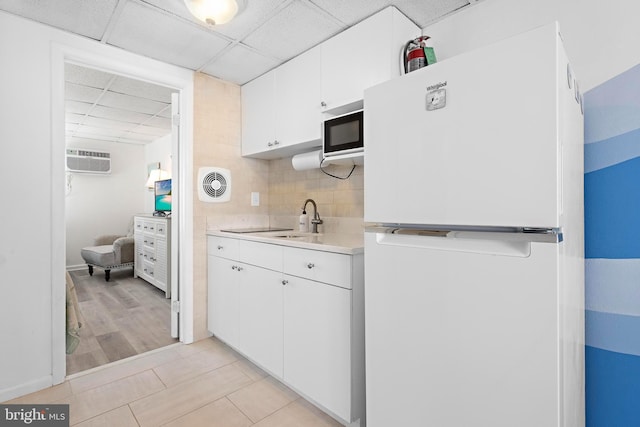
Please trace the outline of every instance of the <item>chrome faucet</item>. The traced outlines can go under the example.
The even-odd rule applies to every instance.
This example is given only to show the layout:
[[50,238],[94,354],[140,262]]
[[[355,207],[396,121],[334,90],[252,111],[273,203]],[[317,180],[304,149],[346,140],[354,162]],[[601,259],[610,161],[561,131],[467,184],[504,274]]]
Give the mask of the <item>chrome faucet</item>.
[[303,211],[307,211],[306,210],[307,205],[310,201],[313,206],[314,210],[313,216],[310,222],[311,222],[312,228],[312,233],[318,233],[318,225],[323,223],[323,221],[320,217],[319,212],[318,214],[316,202],[312,199],[307,199],[304,204],[303,208]]

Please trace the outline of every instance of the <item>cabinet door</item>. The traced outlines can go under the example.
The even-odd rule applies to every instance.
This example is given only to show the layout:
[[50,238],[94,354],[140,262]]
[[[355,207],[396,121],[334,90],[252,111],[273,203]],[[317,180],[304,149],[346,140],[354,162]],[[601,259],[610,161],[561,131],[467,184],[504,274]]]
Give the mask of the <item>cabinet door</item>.
[[[135,257],[134,266],[135,274],[142,276],[143,270],[144,252],[143,235],[141,231],[136,231],[134,235],[134,245]],[[140,230],[142,229],[142,223],[138,223],[136,220],[136,227],[140,226]],[[138,230],[138,228],[135,229]]]
[[364,89],[388,80],[399,75],[403,47],[407,40],[420,36],[420,29],[394,7],[389,7],[326,41],[322,45],[322,99],[329,109],[362,100]]
[[242,104],[242,155],[248,155],[261,152],[266,151],[274,147],[275,138],[275,71],[270,71],[264,75],[244,85],[241,90]]
[[155,272],[156,286],[167,293],[167,297],[170,297],[170,289],[167,285],[169,281],[168,274],[168,247],[166,238],[162,238],[158,237],[156,240],[155,267]]
[[321,104],[320,47],[318,46],[292,59],[276,69],[276,102],[274,106],[276,110],[276,128],[275,135],[280,147],[287,146],[313,140],[321,140]]
[[363,99],[363,90],[372,85],[389,79],[389,61],[387,49],[390,23],[387,10],[375,15],[353,27],[333,37],[322,44],[322,98],[329,108]]
[[240,276],[237,272],[237,267],[239,263],[214,256],[208,256],[208,330],[225,342],[233,346],[237,346],[238,342],[238,284]]
[[238,349],[278,378],[282,378],[283,362],[283,296],[282,273],[245,264],[239,264],[241,278],[239,300],[239,340]]
[[288,281],[284,287],[284,380],[293,387],[304,391],[305,394],[345,420],[350,420],[351,396],[350,342],[351,330],[351,291],[341,288],[292,276],[285,275],[283,280]]

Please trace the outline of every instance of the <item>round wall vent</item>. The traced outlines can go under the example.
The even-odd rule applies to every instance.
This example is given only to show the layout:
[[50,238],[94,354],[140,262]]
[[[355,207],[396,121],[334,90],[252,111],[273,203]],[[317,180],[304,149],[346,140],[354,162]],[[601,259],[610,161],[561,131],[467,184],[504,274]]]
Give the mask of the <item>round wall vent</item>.
[[224,168],[210,167],[201,167],[198,172],[198,196],[200,201],[207,202],[226,202],[230,200],[231,192],[231,180],[230,171]]

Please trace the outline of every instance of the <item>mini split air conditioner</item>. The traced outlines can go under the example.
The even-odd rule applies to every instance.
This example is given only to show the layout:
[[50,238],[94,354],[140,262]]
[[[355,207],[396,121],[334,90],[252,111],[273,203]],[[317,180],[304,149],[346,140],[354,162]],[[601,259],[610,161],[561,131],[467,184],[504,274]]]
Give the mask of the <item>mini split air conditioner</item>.
[[111,164],[110,153],[106,152],[70,148],[66,150],[66,170],[70,172],[100,174],[107,174],[111,173]]
[[198,169],[198,196],[200,201],[207,202],[226,202],[230,201],[231,195],[231,175],[229,170],[215,167],[203,167]]

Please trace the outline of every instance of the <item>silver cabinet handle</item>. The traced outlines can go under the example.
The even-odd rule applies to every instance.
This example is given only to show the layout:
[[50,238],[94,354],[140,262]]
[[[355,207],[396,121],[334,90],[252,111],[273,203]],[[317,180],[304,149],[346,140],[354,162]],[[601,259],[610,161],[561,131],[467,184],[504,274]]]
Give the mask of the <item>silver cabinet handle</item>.
[[237,271],[241,271],[244,269],[242,267],[238,266],[237,269]]
[[279,145],[280,142],[278,140],[274,140],[273,145]]
[[232,270],[236,270],[238,267],[234,265],[234,266],[231,267]]
[[323,107],[326,107],[327,106],[326,102],[322,101],[321,101],[320,105]]
[[223,246],[219,245],[217,247],[218,250],[222,250],[223,248]]
[[283,286],[288,284],[288,280],[282,280],[282,284]]
[[273,146],[273,142],[268,142],[267,146],[268,144],[268,148],[269,147]]
[[312,263],[308,263],[307,266],[307,268],[311,269],[315,267],[316,266]]

